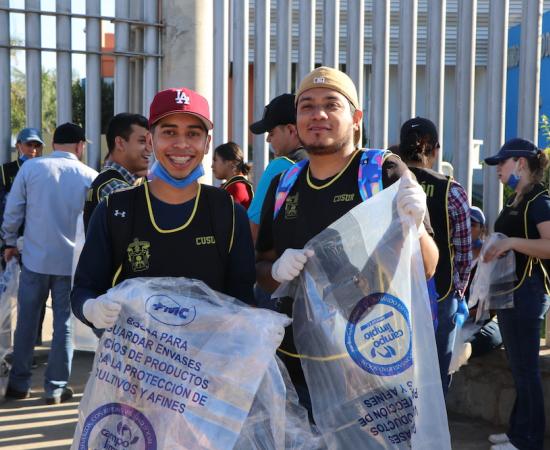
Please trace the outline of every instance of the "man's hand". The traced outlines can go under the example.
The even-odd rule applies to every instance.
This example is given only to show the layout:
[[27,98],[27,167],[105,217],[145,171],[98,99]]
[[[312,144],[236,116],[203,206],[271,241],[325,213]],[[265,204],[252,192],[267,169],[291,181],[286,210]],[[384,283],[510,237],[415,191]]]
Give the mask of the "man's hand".
[[121,309],[121,305],[109,299],[104,295],[97,298],[87,300],[83,306],[83,316],[98,329],[109,328],[114,325],[119,315]]
[[17,248],[15,247],[6,247],[4,250],[4,259],[6,263],[10,261],[12,258],[17,257],[20,255],[20,254]]
[[292,280],[299,275],[305,264],[308,258],[314,255],[313,250],[307,249],[286,249],[283,253],[280,258],[275,261],[272,267],[271,274],[274,280],[280,283]]
[[413,219],[418,229],[420,235],[426,232],[423,223],[427,208],[426,195],[423,189],[417,182],[413,180],[408,172],[402,176],[400,186],[397,195],[397,207],[399,212],[410,215]]

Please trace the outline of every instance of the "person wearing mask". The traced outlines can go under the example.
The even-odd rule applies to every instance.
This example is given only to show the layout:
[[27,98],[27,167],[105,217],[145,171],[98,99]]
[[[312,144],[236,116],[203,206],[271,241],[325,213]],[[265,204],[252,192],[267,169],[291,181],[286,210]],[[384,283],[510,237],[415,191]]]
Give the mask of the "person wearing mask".
[[6,398],[23,399],[30,395],[31,365],[40,317],[40,312],[51,292],[53,315],[53,335],[44,382],[45,400],[47,404],[56,404],[70,399],[74,393],[68,386],[73,350],[70,323],[70,294],[73,250],[75,238],[77,216],[81,210],[87,190],[98,173],[81,162],[86,146],[84,130],[76,124],[66,123],[56,128],[53,138],[53,152],[50,156],[30,160],[23,165],[14,181],[7,203],[1,231],[6,247],[4,257],[7,262],[20,254],[15,243],[21,223],[25,220],[23,260],[19,284],[17,324],[14,339],[13,364],[10,372]]
[[254,196],[252,183],[246,178],[251,168],[250,164],[245,162],[243,152],[239,146],[233,142],[227,142],[216,147],[213,155],[212,170],[215,177],[219,180],[225,180],[221,187],[231,195],[236,203],[241,205],[247,210]]
[[105,164],[101,172],[92,184],[88,192],[84,206],[83,218],[85,231],[86,231],[93,212],[98,203],[113,192],[130,187],[142,181],[142,177],[146,177],[151,151],[147,144],[148,124],[146,117],[138,114],[121,113],[114,116],[109,123],[106,135],[108,150]]
[[[354,83],[346,74],[333,68],[319,67],[308,74],[302,81],[296,95],[297,133],[310,159],[298,163],[271,183],[264,203],[256,247],[257,253],[257,280],[266,291],[273,292],[281,283],[290,281],[299,275],[311,254],[311,250],[304,250],[305,244],[311,239],[364,200],[358,182],[359,167],[366,153],[358,149],[362,113]],[[437,248],[426,227],[426,197],[424,192],[398,157],[388,152],[375,160],[382,188],[386,188],[404,176],[397,195],[397,207],[400,212],[411,215],[417,227],[426,276],[431,277],[437,264]],[[297,354],[291,327],[287,327],[280,351],[302,403],[311,412],[309,392],[299,358],[292,356]],[[281,301],[281,311],[291,316],[293,299],[287,297]]]
[[230,195],[224,190],[199,183],[199,179],[204,175],[202,161],[210,146],[212,125],[207,99],[189,88],[163,90],[155,95],[150,107],[148,140],[156,160],[149,175],[150,181],[135,187],[113,193],[97,206],[90,221],[85,243],[77,266],[71,298],[74,315],[85,324],[97,330],[108,328],[116,322],[121,306],[102,295],[110,288],[125,280],[140,277],[185,277],[201,280],[211,288],[250,304],[254,304],[253,288],[254,280],[254,251],[246,213],[242,206],[234,204]]
[[517,280],[513,293],[513,308],[497,310],[498,321],[515,385],[516,397],[509,421],[508,430],[505,434],[495,434],[488,437],[493,444],[490,450],[542,450],[544,445],[545,417],[544,397],[539,366],[540,335],[542,324],[550,303],[549,290],[550,283],[547,261],[550,257],[550,198],[546,187],[542,184],[543,174],[549,162],[546,154],[529,140],[515,138],[506,142],[496,155],[485,159],[485,164],[497,166],[498,179],[513,190],[513,195],[507,200],[494,225],[494,230],[509,236],[484,250],[484,261],[490,261],[510,251],[515,255]]
[[265,107],[262,119],[250,125],[250,131],[254,134],[260,134],[267,133],[266,139],[275,157],[267,166],[258,182],[254,198],[248,210],[248,215],[254,241],[256,241],[263,203],[269,186],[274,177],[288,169],[296,162],[304,159],[307,155],[298,137],[296,126],[296,111],[294,94],[285,93],[276,97]]
[[437,317],[436,340],[443,392],[445,396],[452,380],[448,372],[456,335],[456,316],[460,302],[465,302],[464,295],[468,282],[472,258],[471,251],[470,208],[467,195],[462,186],[451,178],[434,171],[432,167],[437,159],[440,149],[437,130],[434,124],[428,118],[414,117],[402,124],[400,134],[399,155],[414,174],[426,193],[428,209],[436,243],[439,251],[439,259],[434,279],[437,295]]

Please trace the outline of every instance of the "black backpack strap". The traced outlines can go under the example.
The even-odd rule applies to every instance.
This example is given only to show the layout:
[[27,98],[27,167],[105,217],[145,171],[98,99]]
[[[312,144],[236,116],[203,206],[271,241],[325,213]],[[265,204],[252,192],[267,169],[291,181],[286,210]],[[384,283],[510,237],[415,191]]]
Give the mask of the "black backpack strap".
[[233,246],[235,231],[235,208],[232,197],[224,190],[210,186],[202,185],[201,188],[205,195],[208,206],[211,221],[216,242],[217,249],[224,266],[227,265],[229,254]]
[[127,248],[132,238],[132,231],[134,227],[133,218],[134,218],[135,200],[139,191],[144,186],[140,186],[116,192],[106,197],[107,211],[107,222],[109,233],[111,238],[113,267],[115,271],[113,274],[113,287],[116,283],[116,279],[120,273],[123,263],[127,256]]

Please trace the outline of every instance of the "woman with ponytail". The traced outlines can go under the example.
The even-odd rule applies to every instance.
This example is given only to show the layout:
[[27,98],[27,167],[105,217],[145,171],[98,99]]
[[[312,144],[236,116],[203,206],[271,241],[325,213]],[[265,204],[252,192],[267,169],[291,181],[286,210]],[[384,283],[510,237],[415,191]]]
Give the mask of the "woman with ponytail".
[[436,244],[439,251],[439,259],[434,277],[436,292],[429,297],[438,303],[434,306],[437,315],[436,342],[443,391],[446,395],[451,381],[449,370],[456,332],[456,325],[459,312],[463,314],[465,307],[464,296],[468,281],[472,257],[471,250],[470,209],[467,196],[462,186],[452,179],[431,169],[438,156],[440,149],[437,130],[434,123],[425,118],[415,117],[405,122],[401,128],[399,149],[398,153],[413,173],[426,193],[428,210]]
[[233,198],[236,203],[240,204],[247,210],[254,196],[252,184],[246,177],[250,171],[251,165],[245,162],[243,152],[239,146],[233,142],[228,142],[217,147],[214,151],[212,166],[213,173],[216,178],[220,180],[226,180],[224,184],[220,187],[226,190]]
[[497,155],[485,159],[485,164],[497,166],[497,173],[501,182],[513,189],[514,193],[498,216],[493,230],[509,236],[484,251],[484,261],[490,261],[510,251],[515,253],[517,281],[513,291],[514,308],[497,310],[498,320],[516,390],[516,400],[511,414],[507,433],[491,435],[489,439],[493,444],[491,450],[543,450],[545,424],[544,401],[539,364],[540,333],[544,317],[548,309],[550,300],[549,292],[548,261],[550,257],[550,197],[546,188],[542,183],[544,170],[548,164],[547,156],[531,142],[517,138],[505,142]]

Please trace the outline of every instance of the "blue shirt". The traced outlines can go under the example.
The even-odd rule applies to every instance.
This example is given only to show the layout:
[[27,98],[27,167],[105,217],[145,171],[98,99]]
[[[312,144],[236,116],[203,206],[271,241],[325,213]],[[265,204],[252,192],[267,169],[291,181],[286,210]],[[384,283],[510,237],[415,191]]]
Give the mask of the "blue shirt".
[[262,208],[267,191],[274,177],[286,170],[294,164],[291,160],[285,157],[280,157],[274,159],[269,163],[261,177],[255,192],[255,194],[247,212],[250,221],[258,225],[260,224]]
[[21,167],[15,179],[7,200],[1,232],[6,245],[15,246],[20,225],[25,221],[23,254],[22,255],[25,267],[34,272],[52,275],[70,276],[72,272],[72,264],[77,218],[82,211],[87,190],[98,173],[78,160],[77,156],[73,153],[55,150],[51,155],[28,160]]
[[[104,200],[95,209],[90,220],[85,244],[76,270],[71,298],[72,309],[76,317],[86,324],[91,325],[84,317],[82,311],[85,301],[105,293],[111,286],[115,270],[111,251],[112,247],[110,234],[107,221],[107,204]],[[255,281],[255,258],[250,229],[244,207],[235,204],[235,232],[234,243],[229,255],[226,279],[227,280],[225,293],[249,304],[254,304],[253,286]],[[172,229],[178,227],[190,217],[195,201],[194,199],[179,205],[167,204],[150,195],[152,208],[156,222],[161,229]]]

